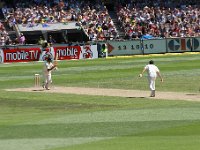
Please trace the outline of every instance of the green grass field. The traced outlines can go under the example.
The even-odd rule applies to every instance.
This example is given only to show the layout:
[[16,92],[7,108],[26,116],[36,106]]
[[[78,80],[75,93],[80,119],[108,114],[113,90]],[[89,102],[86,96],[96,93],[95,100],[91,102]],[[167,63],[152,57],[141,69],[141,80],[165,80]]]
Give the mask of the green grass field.
[[[197,150],[200,146],[200,102],[196,102],[172,100],[156,100],[145,98],[133,98],[102,96],[97,96],[34,92],[29,93],[23,92],[9,92],[4,89],[8,89],[22,87],[34,87],[34,73],[42,73],[43,63],[37,62],[27,63],[1,64],[0,67],[0,150]],[[157,80],[157,90],[162,91],[187,92],[195,93],[199,94],[200,82],[200,54],[184,54],[180,55],[150,56],[100,59],[90,60],[64,61],[59,61],[59,70],[53,73],[53,86],[92,87],[104,88],[127,89],[148,90],[146,78],[138,79],[138,75],[151,58],[153,59],[164,77],[164,83],[160,84]]]

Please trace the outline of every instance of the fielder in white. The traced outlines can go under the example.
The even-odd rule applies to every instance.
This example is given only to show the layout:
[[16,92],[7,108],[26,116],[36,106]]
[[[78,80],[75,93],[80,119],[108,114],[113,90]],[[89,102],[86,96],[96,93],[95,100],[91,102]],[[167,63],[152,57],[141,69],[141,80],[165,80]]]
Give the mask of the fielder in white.
[[51,75],[52,69],[53,71],[56,67],[56,65],[52,63],[52,59],[51,58],[47,58],[47,60],[44,65],[43,71],[44,75],[44,81],[43,88],[47,89],[45,90],[50,90],[50,87],[49,87],[52,82],[52,78]]
[[151,91],[150,97],[155,97],[155,82],[158,75],[161,80],[162,83],[163,81],[163,77],[162,77],[160,72],[157,66],[155,64],[154,66],[154,61],[152,60],[150,60],[148,65],[145,66],[141,73],[140,75],[139,73],[139,77],[142,77],[144,72],[146,71],[148,75],[149,87]]

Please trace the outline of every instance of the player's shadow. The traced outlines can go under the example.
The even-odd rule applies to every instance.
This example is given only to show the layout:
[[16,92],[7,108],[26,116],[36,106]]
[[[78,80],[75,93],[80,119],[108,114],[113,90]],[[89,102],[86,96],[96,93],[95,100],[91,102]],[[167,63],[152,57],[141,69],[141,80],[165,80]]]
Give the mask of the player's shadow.
[[33,89],[35,90],[31,90],[34,91],[44,91],[44,89]]
[[193,93],[189,93],[185,95],[194,96],[198,95],[199,94]]
[[145,97],[125,97],[128,98],[147,98]]

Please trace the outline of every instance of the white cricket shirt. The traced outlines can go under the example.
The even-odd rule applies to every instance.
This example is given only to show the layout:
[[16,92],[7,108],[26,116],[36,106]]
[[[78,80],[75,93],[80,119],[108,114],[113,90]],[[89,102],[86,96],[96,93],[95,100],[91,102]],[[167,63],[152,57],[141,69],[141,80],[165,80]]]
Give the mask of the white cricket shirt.
[[159,72],[159,71],[158,67],[153,64],[149,64],[145,66],[145,68],[147,71],[149,77],[157,77],[157,72]]

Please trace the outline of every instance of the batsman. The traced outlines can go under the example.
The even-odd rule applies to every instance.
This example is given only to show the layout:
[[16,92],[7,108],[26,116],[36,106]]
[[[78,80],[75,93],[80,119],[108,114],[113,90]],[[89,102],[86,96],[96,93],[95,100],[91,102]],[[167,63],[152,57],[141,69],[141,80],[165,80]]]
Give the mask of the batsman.
[[44,79],[43,88],[47,89],[45,90],[50,90],[50,86],[52,83],[52,71],[57,69],[57,59],[56,57],[54,63],[51,61],[53,61],[51,57],[47,57],[46,60],[45,64],[44,65],[43,71],[44,75]]

